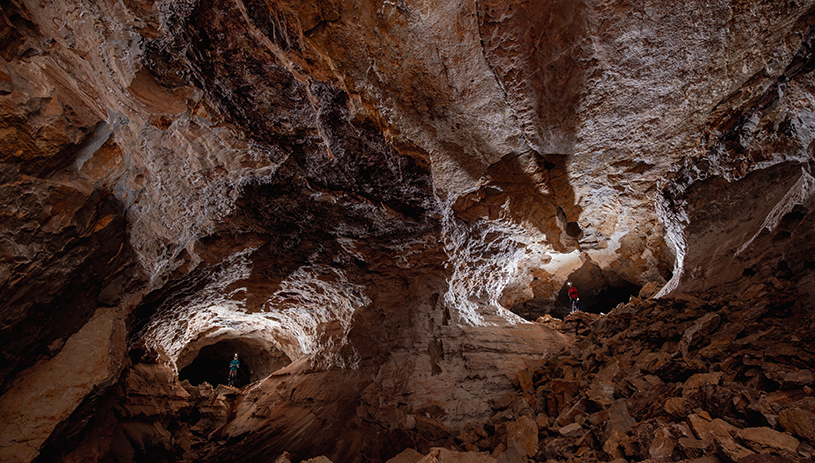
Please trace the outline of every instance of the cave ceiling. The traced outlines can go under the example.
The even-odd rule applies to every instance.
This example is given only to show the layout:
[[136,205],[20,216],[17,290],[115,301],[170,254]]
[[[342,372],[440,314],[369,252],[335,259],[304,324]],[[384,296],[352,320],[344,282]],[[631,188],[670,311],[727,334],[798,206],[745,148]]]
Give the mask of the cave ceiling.
[[[60,356],[68,357],[90,325],[110,333],[103,367],[90,379],[77,380],[71,396],[30,432],[32,453],[73,437],[61,424],[91,392],[113,385],[130,365],[163,364],[176,376],[203,352],[223,356],[231,350],[266,360],[252,368],[253,382],[281,367],[300,372],[350,371],[344,381],[374,402],[367,376],[382,377],[397,357],[411,364],[413,351],[429,358],[428,375],[444,377],[438,355],[453,346],[474,350],[504,337],[533,341],[526,322],[544,314],[566,315],[565,282],[575,282],[589,311],[606,313],[650,283],[670,292],[744,289],[751,278],[779,275],[799,280],[802,293],[813,293],[813,137],[815,133],[815,1],[694,1],[671,5],[653,1],[392,0],[180,0],[11,0],[3,3],[0,21],[0,303],[1,390],[10,402],[18,389]],[[397,404],[380,400],[370,419],[381,424],[393,418]],[[399,389],[417,403],[431,403],[429,389]],[[465,420],[484,411],[477,408],[454,412],[448,419]]]

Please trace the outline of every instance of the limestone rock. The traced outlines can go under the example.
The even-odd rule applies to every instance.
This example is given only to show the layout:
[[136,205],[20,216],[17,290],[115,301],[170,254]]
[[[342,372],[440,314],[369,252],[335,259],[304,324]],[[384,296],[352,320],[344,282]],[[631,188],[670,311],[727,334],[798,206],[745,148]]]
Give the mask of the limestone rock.
[[[58,355],[41,367],[36,369],[22,381],[0,397],[0,409],[9,424],[2,429],[0,451],[3,461],[14,462],[27,462],[33,460],[56,426],[70,416],[80,402],[95,388],[103,387],[115,380],[121,369],[125,354],[125,327],[115,308],[105,308],[97,311],[89,323],[68,339]],[[55,383],[52,378],[60,378]]]
[[670,415],[676,418],[681,418],[687,415],[687,408],[684,399],[680,397],[671,397],[665,402],[664,407],[665,411]]
[[125,406],[126,416],[135,417],[140,415],[149,416],[160,416],[167,413],[174,413],[189,405],[191,396],[189,392],[176,382],[173,381],[173,372],[163,366],[156,364],[139,364],[128,370],[126,378],[123,382],[128,396],[128,400]]
[[[677,346],[682,339],[674,333],[688,332],[686,327],[676,330],[670,328],[696,326],[711,310],[720,317],[718,323],[698,332],[723,333],[741,332],[745,329],[740,317],[728,322],[719,302],[705,301],[693,295],[684,295],[679,298],[655,301],[645,306],[638,300],[619,308],[594,325],[592,332],[577,338],[574,348],[553,356],[532,375],[538,387],[536,396],[547,404],[542,411],[558,410],[555,428],[547,431],[552,435],[561,435],[565,425],[575,428],[592,425],[590,433],[575,433],[569,439],[581,437],[580,443],[551,437],[542,440],[538,458],[568,458],[576,455],[582,443],[592,434],[596,440],[587,445],[611,458],[649,459],[663,461],[721,458],[734,461],[769,452],[791,455],[806,450],[792,435],[774,430],[772,435],[789,445],[777,444],[774,450],[749,443],[741,434],[750,435],[755,431],[746,424],[760,416],[768,420],[782,416],[792,434],[791,416],[805,417],[811,405],[804,388],[783,390],[766,375],[761,382],[742,380],[760,375],[766,360],[760,353],[749,353],[736,343],[722,345],[722,361],[714,371],[695,371],[675,362],[679,355],[663,352]],[[797,363],[801,355],[808,358],[806,351],[793,346],[801,336],[808,339],[803,330],[810,324],[808,311],[784,314],[793,318],[794,333],[780,331],[793,344],[773,343],[771,358]],[[601,410],[587,413],[586,403],[593,395],[592,387],[613,383],[612,393],[619,398],[611,402],[591,401],[590,406]],[[778,285],[780,293],[756,292],[748,298],[751,304],[762,305],[766,300],[784,298],[784,285]],[[687,342],[687,357],[695,362],[706,345]],[[761,323],[763,333],[775,332],[772,323]],[[681,383],[669,383],[679,374],[687,376]],[[656,322],[660,322],[660,330],[649,330]],[[763,343],[758,336],[749,342]],[[656,374],[643,374],[643,368]],[[777,371],[788,368],[778,365]]]
[[755,454],[754,452],[736,443],[733,439],[723,438],[721,439],[717,439],[716,444],[717,447],[722,454],[732,461],[740,461]]
[[308,463],[332,463],[330,459],[324,456],[317,456],[319,457],[312,458],[308,460],[305,461]]
[[738,438],[757,453],[765,453],[768,451],[796,455],[799,441],[790,435],[776,431],[772,429],[764,427],[746,428],[737,431]]
[[683,388],[687,390],[700,387],[705,384],[717,385],[720,381],[724,373],[722,372],[716,372],[714,373],[704,373],[696,374],[692,376],[684,383]]
[[815,444],[815,413],[809,410],[800,408],[788,408],[779,412],[779,422],[786,430],[804,439],[807,439],[811,444]]
[[796,461],[790,458],[782,456],[767,454],[756,454],[747,456],[739,460],[739,462],[750,463],[787,463]]
[[586,393],[589,400],[601,406],[608,406],[614,402],[614,385],[602,382],[594,382],[589,388]]
[[688,415],[688,421],[691,427],[698,438],[712,444],[718,441],[732,440],[734,436],[730,433],[736,431],[735,427],[720,419],[712,419],[706,413],[701,415],[695,414]]
[[431,450],[428,454],[419,460],[420,463],[494,463],[497,461],[487,453],[483,452],[457,452],[442,448],[436,448]]
[[626,438],[625,434],[615,429],[608,434],[608,435],[603,444],[602,450],[615,460],[623,459],[623,453],[620,447],[621,442]]
[[[8,0],[0,16],[0,382],[0,411],[12,424],[0,430],[0,458],[22,461],[284,461],[381,459],[415,446],[427,461],[547,460],[664,459],[749,456],[726,425],[783,429],[812,443],[812,396],[815,209],[813,163],[815,38],[812,0],[627,4],[616,1],[445,0],[430,2],[200,0],[190,1]],[[240,388],[224,386],[224,355],[242,357]],[[566,281],[580,288],[580,312],[568,315]],[[706,444],[689,441],[688,425]]]
[[423,455],[414,449],[408,448],[403,451],[394,457],[386,461],[386,463],[415,463],[419,461],[423,458]]
[[672,434],[668,428],[663,426],[658,429],[655,434],[648,451],[648,455],[653,459],[658,461],[670,459],[677,444],[677,438]]
[[661,289],[661,285],[655,282],[649,282],[643,287],[638,294],[639,299],[647,299],[653,296]]
[[512,443],[516,444],[524,451],[526,456],[534,456],[538,448],[538,427],[535,421],[527,416],[522,416],[517,421],[511,422],[507,425],[507,444],[508,448],[512,447]]
[[678,439],[677,443],[684,455],[690,459],[702,458],[704,455],[709,454],[713,446],[708,442],[699,439],[684,437]]
[[565,437],[573,437],[571,438],[581,437],[584,433],[582,426],[578,423],[571,423],[571,424],[561,427],[558,431],[559,434]]

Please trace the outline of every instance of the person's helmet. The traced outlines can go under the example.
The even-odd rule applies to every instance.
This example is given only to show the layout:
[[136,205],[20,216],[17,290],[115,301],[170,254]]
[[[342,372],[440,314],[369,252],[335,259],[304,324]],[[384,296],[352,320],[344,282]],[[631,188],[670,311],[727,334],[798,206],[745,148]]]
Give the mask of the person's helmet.
[[569,280],[567,283],[568,286],[572,286],[572,284]]

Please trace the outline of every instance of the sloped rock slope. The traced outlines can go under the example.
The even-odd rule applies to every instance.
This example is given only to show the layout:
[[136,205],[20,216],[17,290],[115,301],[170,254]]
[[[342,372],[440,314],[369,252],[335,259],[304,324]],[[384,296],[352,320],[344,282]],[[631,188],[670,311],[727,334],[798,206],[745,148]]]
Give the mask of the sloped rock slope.
[[[404,451],[389,462],[444,461],[689,461],[701,462],[812,461],[815,454],[815,377],[813,373],[813,314],[790,281],[775,278],[727,298],[704,300],[684,292],[665,299],[633,299],[605,316],[581,313],[572,314],[561,323],[561,330],[577,333],[577,341],[563,351],[547,357],[535,368],[519,371],[514,390],[493,402],[494,415],[488,420],[461,432],[446,452],[424,446]],[[415,425],[409,430],[421,437],[429,432]]]
[[[0,459],[10,461],[245,461],[274,458],[286,450],[294,460],[326,455],[338,461],[379,460],[413,447],[453,446],[459,431],[489,419],[518,372],[573,343],[575,334],[530,322],[541,316],[567,316],[566,281],[578,286],[586,312],[608,312],[646,287],[663,298],[683,292],[727,298],[776,277],[794,286],[802,310],[811,310],[815,279],[813,259],[815,6],[812,1],[690,1],[680,7],[656,2],[444,0],[440,1],[138,0],[10,0],[0,6],[0,410],[10,425],[0,428]],[[224,387],[227,358],[241,357],[240,392]]]

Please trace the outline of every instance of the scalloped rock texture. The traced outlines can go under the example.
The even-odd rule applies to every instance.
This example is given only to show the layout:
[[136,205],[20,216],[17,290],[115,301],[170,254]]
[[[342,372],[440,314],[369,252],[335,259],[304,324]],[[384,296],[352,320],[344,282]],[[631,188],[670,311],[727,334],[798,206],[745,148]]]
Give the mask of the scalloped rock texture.
[[[607,313],[633,295],[664,297],[688,292],[726,298],[775,277],[791,282],[798,306],[811,312],[815,283],[815,90],[815,1],[781,0],[690,1],[678,6],[658,2],[505,0],[374,1],[202,0],[9,0],[0,7],[0,411],[8,424],[0,430],[0,461],[271,461],[286,450],[294,460],[327,455],[334,461],[385,460],[416,446],[454,448],[462,443],[453,437],[490,418],[520,372],[574,343],[574,335],[554,319],[567,315],[566,281],[579,287],[582,310]],[[233,352],[243,360],[239,390],[222,385]],[[528,441],[502,442],[517,459]]]

